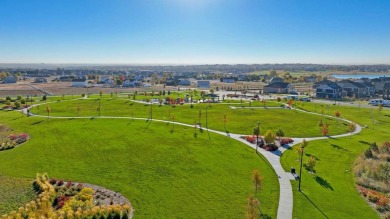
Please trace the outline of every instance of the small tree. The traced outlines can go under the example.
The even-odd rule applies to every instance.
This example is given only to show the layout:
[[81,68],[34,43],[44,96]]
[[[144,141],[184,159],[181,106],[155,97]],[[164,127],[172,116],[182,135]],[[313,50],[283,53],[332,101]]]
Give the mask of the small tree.
[[339,124],[339,119],[341,115],[341,114],[338,110],[337,112],[336,110],[335,115],[337,118],[337,124]]
[[327,123],[323,124],[322,124],[321,128],[321,132],[323,135],[324,136],[328,136],[329,134],[329,126],[331,126]]
[[259,218],[259,213],[260,203],[257,199],[252,196],[254,195],[250,195],[248,198],[248,201],[246,211],[246,219],[255,219]]
[[338,111],[337,112],[336,110],[335,115],[338,119],[341,115],[342,114]]
[[100,99],[102,97],[103,91],[101,90],[99,91]]
[[381,113],[383,109],[383,104],[379,104],[378,107],[378,112]]
[[51,111],[51,109],[48,105],[46,109],[47,113],[47,118],[49,118]]
[[226,114],[224,114],[223,116],[224,124],[224,128],[226,132],[226,125],[227,121]]
[[284,137],[284,133],[283,130],[279,129],[276,133],[276,135],[279,139],[280,142],[282,136],[283,137]]
[[270,144],[274,143],[275,139],[275,135],[271,130],[267,130],[267,131],[264,135],[264,140],[267,145]]
[[14,103],[15,108],[18,109],[20,108],[21,104],[17,99]]
[[307,165],[307,169],[311,172],[314,172],[314,168],[317,162],[316,158],[314,156],[310,156],[308,161],[306,165]]
[[263,177],[260,175],[260,171],[255,169],[254,171],[253,169],[252,175],[253,183],[255,191],[255,194],[257,194],[258,190],[261,190],[263,181]]
[[351,122],[348,126],[348,130],[350,133],[350,137],[351,137],[353,132],[356,131],[357,125],[356,124],[352,122],[352,124]]
[[42,98],[42,100],[46,102],[47,98],[45,94]]

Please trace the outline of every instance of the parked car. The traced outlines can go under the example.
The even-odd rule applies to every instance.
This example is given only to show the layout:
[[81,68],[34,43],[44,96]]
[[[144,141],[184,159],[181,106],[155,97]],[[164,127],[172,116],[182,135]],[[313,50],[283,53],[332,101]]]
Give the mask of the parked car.
[[309,102],[312,100],[308,97],[303,97],[298,99],[301,101],[308,102]]

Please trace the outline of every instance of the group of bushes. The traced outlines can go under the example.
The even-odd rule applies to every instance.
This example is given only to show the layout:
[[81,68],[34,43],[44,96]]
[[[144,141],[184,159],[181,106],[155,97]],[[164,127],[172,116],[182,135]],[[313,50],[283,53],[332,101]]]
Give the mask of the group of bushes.
[[[266,139],[259,137],[259,146],[268,151],[273,151],[277,150],[279,146],[282,146],[293,142],[293,140],[292,138],[288,138],[286,137],[275,140],[275,137],[273,137],[273,142],[266,142],[265,143]],[[249,136],[243,136],[242,138],[251,143],[254,144],[257,142],[257,137],[256,135],[253,135]]]
[[10,130],[10,129],[0,124],[0,151],[12,149],[16,146],[27,141],[29,137],[30,136],[26,133],[18,134],[20,135],[15,134],[11,134],[7,137],[5,137]]
[[27,103],[28,102],[32,100],[29,97],[27,98],[26,99],[21,96],[17,96],[17,98],[16,99],[12,99],[12,98],[8,96],[5,100],[0,100],[0,102],[6,104],[1,108],[6,109],[20,109],[22,106],[23,105],[25,106]]
[[[38,195],[37,199],[32,201],[24,206],[18,209],[18,211],[13,211],[7,215],[3,215],[2,218],[130,218],[132,215],[132,209],[130,205],[115,205],[95,206],[93,197],[94,191],[92,188],[85,188],[79,184],[74,188],[75,184],[71,183],[64,184],[64,181],[50,180],[46,174],[38,174],[33,184],[35,190],[37,191]],[[73,193],[68,196],[65,194],[61,194],[58,196],[59,189],[65,187],[68,189],[72,188]],[[62,205],[59,209],[59,202]]]
[[390,204],[388,195],[390,194],[390,142],[384,142],[382,146],[378,146],[374,141],[365,151],[355,162],[354,168],[354,172],[356,177],[356,182],[358,185],[358,189],[363,196],[376,205],[376,209],[382,213],[387,214],[390,219]]

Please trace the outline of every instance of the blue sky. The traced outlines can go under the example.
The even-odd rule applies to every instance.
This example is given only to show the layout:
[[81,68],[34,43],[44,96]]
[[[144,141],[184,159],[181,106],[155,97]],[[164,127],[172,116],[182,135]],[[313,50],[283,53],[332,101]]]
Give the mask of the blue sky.
[[203,64],[224,63],[228,64],[243,63],[313,63],[336,64],[390,64],[390,0],[385,0],[0,0],[0,63],[118,63],[141,64]]

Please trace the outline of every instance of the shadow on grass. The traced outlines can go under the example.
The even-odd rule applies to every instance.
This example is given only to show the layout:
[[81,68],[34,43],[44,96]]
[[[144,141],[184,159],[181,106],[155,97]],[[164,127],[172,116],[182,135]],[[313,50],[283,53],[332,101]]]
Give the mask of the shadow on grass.
[[370,145],[372,144],[370,143],[365,141],[361,141],[361,140],[357,142],[364,144],[371,146]]
[[264,219],[272,219],[272,217],[267,214],[265,214],[261,213],[259,218]]
[[43,122],[45,120],[41,120],[36,122],[35,122],[30,125],[37,125]]
[[305,156],[310,157],[314,157],[317,161],[321,160],[319,158],[311,154],[307,153],[305,153]]
[[331,144],[332,147],[340,150],[347,151],[348,151],[348,150],[340,146],[333,144]]
[[[272,165],[271,165],[267,159],[264,159],[266,158],[259,153],[256,153],[264,162],[269,168],[273,169]],[[279,175],[278,178],[280,178]]]
[[306,196],[303,192],[300,193],[316,208],[325,218],[329,219],[329,217],[316,205],[313,201],[312,202],[310,198]]
[[315,176],[315,179],[318,184],[319,184],[323,187],[327,189],[329,189],[333,191],[334,191],[334,190],[330,183],[326,180],[319,176]]

